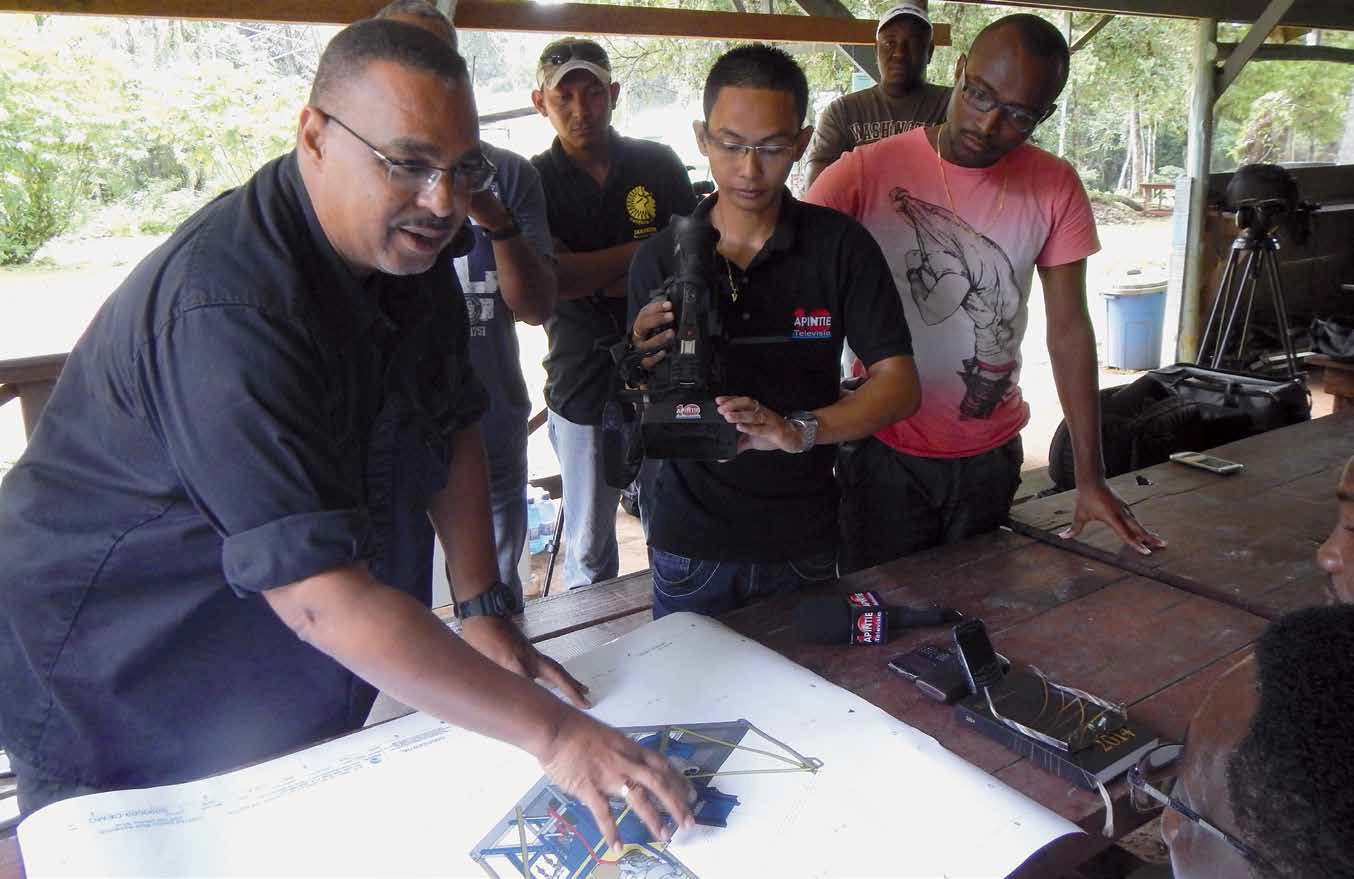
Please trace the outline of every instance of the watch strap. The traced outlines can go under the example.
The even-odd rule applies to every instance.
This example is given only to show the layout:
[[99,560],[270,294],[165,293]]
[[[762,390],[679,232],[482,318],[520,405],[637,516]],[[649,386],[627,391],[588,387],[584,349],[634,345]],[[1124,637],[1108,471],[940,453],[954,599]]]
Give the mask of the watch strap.
[[511,617],[516,609],[516,599],[510,588],[500,581],[495,581],[489,588],[479,595],[455,604],[456,617],[462,619],[478,616],[493,616],[503,618]]
[[495,242],[509,240],[520,235],[522,230],[515,217],[509,212],[509,220],[507,224],[501,228],[489,230],[488,235],[489,239]]

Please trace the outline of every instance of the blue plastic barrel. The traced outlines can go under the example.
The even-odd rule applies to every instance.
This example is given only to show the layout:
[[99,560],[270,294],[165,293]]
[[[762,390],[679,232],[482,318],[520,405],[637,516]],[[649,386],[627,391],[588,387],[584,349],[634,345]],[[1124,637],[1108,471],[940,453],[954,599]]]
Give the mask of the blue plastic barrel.
[[1131,271],[1112,290],[1100,293],[1106,302],[1107,316],[1106,365],[1112,368],[1132,370],[1145,370],[1159,367],[1165,311],[1167,282],[1163,280],[1147,280],[1140,273]]

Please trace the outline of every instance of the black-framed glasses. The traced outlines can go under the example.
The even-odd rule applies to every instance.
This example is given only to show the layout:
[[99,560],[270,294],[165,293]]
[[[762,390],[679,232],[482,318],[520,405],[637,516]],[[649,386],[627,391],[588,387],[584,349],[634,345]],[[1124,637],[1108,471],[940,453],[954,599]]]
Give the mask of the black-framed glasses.
[[1137,812],[1154,812],[1168,807],[1213,835],[1227,842],[1249,862],[1262,865],[1266,862],[1251,846],[1207,820],[1173,793],[1184,750],[1183,744],[1169,743],[1161,745],[1146,753],[1129,772],[1126,779],[1130,792],[1130,802]]
[[995,109],[1000,109],[1004,117],[1016,131],[1022,134],[1029,134],[1054,111],[1054,107],[1047,108],[1042,114],[1036,114],[1017,106],[1001,102],[988,92],[980,87],[967,82],[966,74],[961,73],[960,92],[966,103],[979,113],[987,113]]
[[709,132],[708,125],[704,125],[704,142],[717,153],[736,160],[740,160],[754,154],[760,159],[772,162],[793,160],[795,144],[747,144],[724,141],[716,138]]
[[453,188],[464,187],[467,192],[473,193],[488,189],[497,170],[490,160],[477,150],[461,159],[456,165],[448,169],[406,160],[392,159],[336,116],[320,111],[330,120],[334,122],[366,146],[378,160],[386,166],[388,184],[407,193],[432,191],[445,175],[451,175]]
[[598,45],[589,41],[578,41],[551,45],[546,47],[539,59],[539,64],[547,66],[556,67],[575,59],[598,65],[609,70],[610,66],[609,59],[605,51]]

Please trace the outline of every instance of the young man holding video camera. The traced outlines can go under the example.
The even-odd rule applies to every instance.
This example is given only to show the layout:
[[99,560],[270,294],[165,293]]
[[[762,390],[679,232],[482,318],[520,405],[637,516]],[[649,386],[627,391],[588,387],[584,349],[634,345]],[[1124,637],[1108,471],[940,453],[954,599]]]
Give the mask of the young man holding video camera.
[[[720,416],[738,429],[737,454],[727,461],[664,459],[656,462],[649,534],[655,618],[679,610],[715,614],[806,582],[835,578],[837,493],[832,473],[832,444],[861,437],[911,413],[920,400],[909,335],[890,272],[877,245],[860,225],[836,212],[797,202],[784,187],[792,166],[806,148],[813,129],[804,125],[808,101],[805,74],[785,52],[764,45],[747,45],[724,54],[708,74],[704,95],[705,121],[694,123],[695,135],[719,190],[699,205],[692,218],[709,222],[719,234],[710,292],[725,330],[725,385],[715,398]],[[650,300],[677,265],[670,228],[643,243],[629,274],[630,342],[648,371],[666,357],[674,339],[672,303]],[[844,398],[837,391],[842,342],[848,341],[868,369],[866,382]]]

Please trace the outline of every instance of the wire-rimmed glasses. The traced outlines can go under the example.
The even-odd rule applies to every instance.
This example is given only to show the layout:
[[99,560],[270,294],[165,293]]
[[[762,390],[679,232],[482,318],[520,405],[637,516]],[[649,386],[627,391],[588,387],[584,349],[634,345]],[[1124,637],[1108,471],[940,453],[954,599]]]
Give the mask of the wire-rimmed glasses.
[[470,193],[482,191],[489,188],[497,169],[487,157],[477,150],[461,159],[456,165],[450,168],[443,168],[419,162],[391,158],[336,116],[320,111],[330,120],[336,123],[368,148],[376,158],[386,166],[388,184],[408,193],[432,191],[445,175],[451,175],[454,188],[464,187]]
[[1150,812],[1170,808],[1208,832],[1226,841],[1248,861],[1255,864],[1263,864],[1264,860],[1251,846],[1207,820],[1173,793],[1185,745],[1168,742],[1148,751],[1127,774],[1131,805],[1139,812]]

